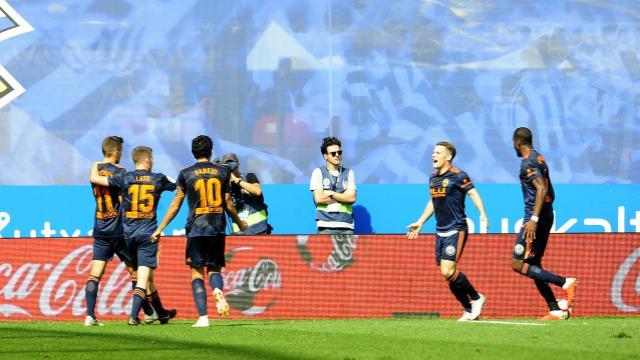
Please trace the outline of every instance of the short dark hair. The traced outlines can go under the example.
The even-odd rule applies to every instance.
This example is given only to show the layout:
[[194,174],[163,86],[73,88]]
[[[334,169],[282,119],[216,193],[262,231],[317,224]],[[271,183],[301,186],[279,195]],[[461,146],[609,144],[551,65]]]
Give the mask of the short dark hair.
[[192,140],[192,144],[191,149],[193,155],[195,159],[205,158],[210,159],[212,155],[213,142],[211,138],[205,135],[199,135]]
[[330,146],[336,145],[341,147],[341,143],[340,140],[335,137],[326,137],[322,139],[321,151],[322,155],[327,153],[327,148]]
[[533,137],[531,130],[525,127],[519,127],[514,131],[513,136],[513,140],[520,140],[523,144],[528,145],[532,145]]
[[441,141],[437,143],[436,146],[442,146],[446,148],[451,154],[452,157],[451,160],[452,162],[456,155],[456,149],[454,145],[448,142],[444,141]]
[[102,152],[104,156],[108,156],[112,155],[117,151],[122,151],[123,138],[118,136],[108,136],[103,140],[102,145]]
[[134,163],[134,164],[138,164],[141,161],[146,158],[151,158],[152,154],[152,150],[150,147],[144,146],[139,146],[135,148],[134,148],[132,152],[132,159]]

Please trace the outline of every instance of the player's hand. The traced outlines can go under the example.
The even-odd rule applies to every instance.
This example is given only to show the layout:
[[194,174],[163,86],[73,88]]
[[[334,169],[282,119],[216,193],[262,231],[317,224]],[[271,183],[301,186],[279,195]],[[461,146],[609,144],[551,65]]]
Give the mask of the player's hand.
[[407,226],[407,227],[409,230],[406,235],[408,239],[413,239],[417,238],[421,229],[422,225],[422,224],[416,222]]
[[241,231],[243,231],[243,232],[247,230],[248,229],[248,225],[246,221],[242,220],[244,221],[241,221],[238,225]]
[[151,243],[154,243],[159,242],[161,234],[161,232],[157,230],[151,235]]
[[237,184],[241,179],[238,177],[232,172],[230,175],[231,176],[230,179],[232,183]]
[[525,225],[524,228],[524,235],[525,241],[530,242],[532,242],[536,237],[536,232],[538,223],[534,221],[529,220]]
[[489,224],[488,219],[484,218],[485,219],[480,219],[480,233],[487,233],[489,226]]

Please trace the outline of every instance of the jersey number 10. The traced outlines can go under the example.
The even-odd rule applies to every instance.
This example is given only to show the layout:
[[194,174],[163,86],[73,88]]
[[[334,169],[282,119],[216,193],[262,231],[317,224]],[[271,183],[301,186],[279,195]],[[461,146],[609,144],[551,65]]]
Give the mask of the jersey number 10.
[[195,209],[195,214],[197,215],[213,213],[220,213],[223,211],[221,207],[222,202],[221,181],[217,178],[207,178],[209,179],[199,178],[194,185],[194,189],[200,194],[200,206]]

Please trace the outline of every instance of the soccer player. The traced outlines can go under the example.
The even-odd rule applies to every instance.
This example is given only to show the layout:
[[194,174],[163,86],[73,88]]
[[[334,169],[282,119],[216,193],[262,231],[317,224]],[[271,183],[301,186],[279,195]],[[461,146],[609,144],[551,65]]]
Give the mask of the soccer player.
[[452,162],[456,154],[455,146],[447,142],[438,142],[434,149],[432,156],[434,171],[430,177],[430,198],[420,218],[415,222],[407,226],[409,230],[406,236],[410,239],[417,238],[422,226],[435,212],[436,220],[436,261],[442,275],[446,280],[452,293],[464,308],[464,312],[459,321],[477,320],[480,315],[485,302],[485,296],[477,292],[463,272],[457,270],[457,263],[460,259],[467,240],[468,232],[465,210],[465,195],[469,195],[480,214],[480,226],[484,233],[488,227],[488,221],[481,198],[467,174],[453,166]]
[[[95,315],[95,307],[100,279],[104,274],[107,262],[116,254],[125,265],[127,270],[132,275],[132,282],[135,282],[135,270],[132,265],[124,240],[120,212],[120,202],[118,189],[92,184],[92,188],[96,204],[93,233],[94,240],[93,245],[93,259],[89,277],[85,289],[85,297],[87,308],[87,315],[84,322],[84,326],[101,326]],[[97,165],[98,173],[104,176],[111,177],[115,174],[126,171],[118,165],[121,159],[123,138],[116,136],[107,136],[102,143],[103,162]]]
[[133,294],[133,304],[128,322],[129,325],[139,325],[138,312],[146,301],[152,302],[163,323],[175,316],[175,310],[167,310],[163,308],[158,294],[153,283],[153,271],[157,266],[157,257],[158,243],[150,236],[157,227],[156,214],[157,205],[162,192],[175,190],[176,184],[167,179],[166,175],[151,172],[153,164],[152,148],[144,146],[138,146],[131,152],[136,170],[130,172],[118,173],[111,177],[99,175],[97,162],[92,168],[90,181],[94,184],[118,188],[123,200],[123,225],[125,240],[131,256],[131,261],[137,268],[138,281]]
[[247,229],[247,224],[239,218],[230,196],[230,171],[225,167],[211,162],[213,143],[207,135],[200,135],[192,140],[192,153],[197,163],[180,171],[177,180],[178,190],[162,222],[152,235],[153,239],[159,239],[161,233],[177,214],[186,195],[189,208],[186,226],[187,241],[186,252],[186,264],[191,267],[193,297],[200,317],[192,327],[209,327],[209,322],[207,308],[207,297],[204,283],[206,266],[209,284],[212,288],[217,310],[221,317],[227,317],[229,313],[229,307],[223,292],[223,278],[220,271],[225,265],[225,235],[226,222],[225,211],[243,232]]
[[[524,224],[515,242],[512,265],[513,270],[534,280],[536,287],[547,303],[550,311],[542,320],[557,320],[568,319],[576,296],[577,282],[576,278],[563,278],[544,269],[541,264],[551,229],[554,220],[553,203],[555,195],[548,168],[543,156],[534,149],[532,143],[533,137],[531,131],[525,127],[520,127],[513,132],[513,143],[517,156],[522,158],[519,175],[525,206]],[[566,291],[566,298],[568,306],[568,311],[562,311],[558,305],[556,298],[548,283],[561,287]]]

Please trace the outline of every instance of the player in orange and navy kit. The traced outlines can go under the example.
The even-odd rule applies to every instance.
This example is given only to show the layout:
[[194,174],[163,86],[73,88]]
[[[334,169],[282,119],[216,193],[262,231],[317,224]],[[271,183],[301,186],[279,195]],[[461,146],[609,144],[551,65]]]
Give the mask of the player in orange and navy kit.
[[[119,189],[92,184],[92,188],[96,204],[93,232],[93,257],[90,275],[85,288],[85,297],[87,308],[87,314],[84,322],[84,326],[98,326],[102,324],[96,319],[95,308],[100,279],[104,274],[107,262],[116,254],[125,265],[132,278],[132,282],[135,282],[135,270],[131,264],[130,256],[124,242],[122,224],[120,214],[120,208]],[[123,138],[116,136],[110,136],[103,139],[102,150],[104,157],[103,162],[97,165],[98,172],[104,176],[111,177],[116,174],[126,172],[123,168],[118,166],[121,158]]]
[[463,307],[464,311],[459,321],[477,320],[480,315],[485,302],[485,296],[477,292],[463,273],[457,269],[457,263],[460,259],[467,240],[468,232],[465,210],[465,196],[469,195],[480,214],[481,228],[484,233],[488,227],[488,221],[481,198],[467,174],[453,166],[452,162],[456,154],[455,146],[447,142],[438,142],[432,155],[433,167],[437,170],[430,176],[430,199],[421,217],[415,222],[406,227],[410,229],[406,236],[411,240],[417,237],[424,223],[435,213],[436,219],[436,261],[443,276],[448,282],[450,290]]
[[107,186],[119,189],[122,198],[123,226],[125,241],[131,257],[131,263],[137,268],[138,280],[133,296],[133,303],[128,325],[139,325],[138,313],[146,301],[152,302],[163,323],[175,316],[175,310],[167,310],[163,308],[156,290],[153,284],[153,271],[157,266],[157,259],[158,243],[152,239],[151,235],[157,227],[156,210],[162,192],[175,190],[176,185],[163,174],[151,172],[153,164],[152,148],[140,146],[134,149],[132,155],[136,169],[130,172],[118,173],[111,177],[100,176],[97,170],[97,164],[93,166],[91,174],[91,182],[98,185]]
[[[524,224],[515,242],[512,265],[513,270],[534,280],[536,287],[547,303],[550,313],[540,319],[547,320],[560,320],[569,318],[575,298],[578,281],[574,278],[564,278],[543,269],[541,262],[543,257],[554,220],[553,203],[555,195],[548,168],[543,156],[534,149],[532,143],[532,133],[528,128],[520,127],[515,130],[513,134],[514,147],[518,156],[522,158],[519,177],[524,198],[525,209]],[[563,288],[566,292],[568,308],[563,311],[559,306],[549,283]]]
[[159,238],[162,232],[178,212],[186,195],[189,208],[186,226],[187,241],[186,254],[186,264],[191,267],[193,297],[200,317],[193,327],[208,327],[207,298],[204,283],[206,266],[208,278],[216,303],[217,310],[221,317],[227,317],[229,313],[229,307],[223,293],[223,278],[220,271],[225,265],[225,246],[226,212],[239,227],[241,231],[245,231],[247,227],[246,223],[241,221],[232,202],[230,194],[230,169],[211,162],[213,143],[207,135],[200,135],[192,140],[192,153],[196,160],[195,164],[180,171],[177,181],[178,190],[162,222],[152,237]]

